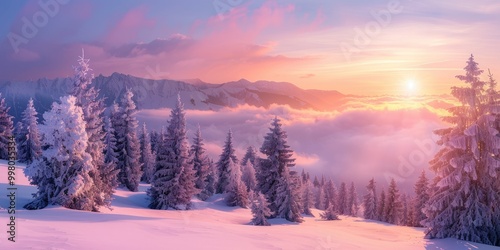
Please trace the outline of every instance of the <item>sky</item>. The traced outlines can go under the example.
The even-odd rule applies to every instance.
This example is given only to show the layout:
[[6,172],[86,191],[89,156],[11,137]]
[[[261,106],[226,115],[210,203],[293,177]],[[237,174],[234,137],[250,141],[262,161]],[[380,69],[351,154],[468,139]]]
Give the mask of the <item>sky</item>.
[[209,83],[221,83],[245,78],[251,81],[264,80],[291,82],[304,89],[337,90],[345,94],[366,95],[439,94],[448,93],[451,86],[459,84],[454,76],[462,73],[467,59],[472,52],[482,69],[491,69],[493,74],[500,74],[499,47],[500,2],[493,0],[468,1],[394,0],[311,1],[307,0],[272,1],[262,0],[175,0],[170,1],[152,0],[140,1],[126,0],[118,1],[43,0],[39,1],[2,1],[0,11],[0,57],[0,79],[17,81],[70,76],[77,58],[85,49],[85,56],[90,58],[96,74],[110,75],[113,71],[153,79],[189,79],[198,78]]

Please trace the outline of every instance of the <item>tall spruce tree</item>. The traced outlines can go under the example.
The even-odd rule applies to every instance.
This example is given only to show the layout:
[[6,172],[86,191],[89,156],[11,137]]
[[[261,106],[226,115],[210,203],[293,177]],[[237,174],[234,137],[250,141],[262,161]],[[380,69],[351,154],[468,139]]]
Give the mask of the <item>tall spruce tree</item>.
[[202,200],[206,200],[211,196],[206,192],[208,187],[209,183],[208,177],[210,173],[210,160],[207,155],[205,150],[200,128],[199,125],[192,143],[190,150],[190,155],[193,163],[193,167],[196,173],[196,177],[195,186],[201,192],[197,196]]
[[265,197],[262,193],[258,193],[250,196],[256,196],[256,197],[252,199],[252,204],[251,209],[253,216],[252,220],[252,224],[258,226],[270,226],[270,224],[267,220],[267,218],[271,216],[272,214],[269,208],[269,204]]
[[364,217],[365,219],[376,220],[378,219],[377,212],[377,200],[376,187],[375,182],[373,177],[369,182],[369,184],[365,187],[367,188],[367,192],[364,197],[364,203],[363,201],[364,209]]
[[500,161],[499,157],[500,141],[498,122],[500,107],[484,89],[486,83],[480,79],[482,73],[474,59],[472,54],[465,65],[465,75],[455,76],[460,80],[464,82],[466,86],[452,88],[452,94],[461,104],[447,109],[452,115],[442,118],[447,122],[454,125],[449,128],[435,131],[441,138],[437,143],[443,147],[430,163],[430,169],[436,173],[432,195],[424,208],[424,213],[428,216],[423,225],[427,228],[426,233],[427,238],[442,238],[451,237],[464,240],[493,245],[500,245],[497,216],[498,207],[500,207],[500,188],[498,184],[498,176],[500,169]]
[[37,185],[38,191],[34,195],[35,199],[31,202],[25,205],[25,209],[41,209],[49,205],[54,204],[61,205],[68,208],[80,210],[96,211],[98,207],[96,196],[101,195],[95,192],[94,187],[95,183],[90,175],[93,171],[97,171],[92,163],[92,157],[86,150],[88,141],[82,109],[76,105],[76,98],[73,96],[66,96],[60,98],[61,103],[54,103],[51,110],[43,114],[44,122],[40,129],[44,135],[42,140],[43,150],[42,157],[29,164],[25,169],[25,173],[32,185]]
[[5,98],[2,97],[0,92],[0,159],[8,160],[9,156],[9,150],[8,150],[10,139],[13,135],[13,125],[12,116],[8,113],[10,109],[6,104],[5,102]]
[[377,210],[377,217],[379,221],[387,222],[386,213],[385,214],[386,208],[386,198],[385,191],[383,188],[378,199]]
[[270,131],[264,138],[264,142],[259,151],[266,156],[266,159],[259,160],[259,168],[257,180],[262,193],[264,194],[270,203],[270,208],[274,216],[286,219],[290,221],[301,222],[302,218],[300,214],[301,203],[300,188],[300,178],[298,174],[292,174],[290,168],[294,166],[293,152],[288,145],[286,132],[282,128],[280,120],[276,117],[271,124]]
[[217,183],[216,193],[224,193],[226,190],[229,183],[229,179],[231,174],[230,162],[231,160],[234,164],[238,164],[238,160],[235,154],[235,151],[232,140],[232,132],[231,129],[228,133],[223,149],[223,151],[220,156],[218,162],[216,163],[218,172],[218,185]]
[[242,169],[242,180],[245,184],[248,192],[253,191],[255,191],[257,186],[256,173],[254,165],[252,162],[253,161],[247,161],[247,163],[241,167]]
[[165,210],[170,208],[175,209],[191,209],[191,197],[200,191],[195,187],[196,175],[192,162],[189,158],[189,149],[186,131],[186,127],[185,112],[179,95],[178,94],[176,107],[171,110],[170,119],[164,139],[159,146],[156,161],[156,168],[151,187],[148,191],[151,201],[149,207],[153,209],[160,209]]
[[338,200],[338,206],[337,210],[339,214],[346,215],[348,214],[348,196],[347,187],[345,182],[342,182],[339,189]]
[[29,164],[40,157],[42,152],[41,149],[41,135],[39,131],[37,119],[37,112],[33,104],[33,99],[29,99],[27,107],[22,114],[22,121],[17,132],[18,159],[21,162]]
[[155,171],[155,156],[151,148],[151,139],[150,135],[147,130],[145,122],[143,125],[139,135],[140,149],[141,153],[139,162],[142,164],[142,170],[143,176],[142,174],[141,180],[147,183],[151,183],[153,175]]
[[416,183],[414,187],[415,193],[415,198],[414,203],[410,204],[414,206],[413,210],[414,214],[413,213],[414,218],[411,219],[412,225],[422,227],[421,221],[422,221],[426,219],[426,215],[424,214],[423,209],[427,201],[429,200],[430,196],[428,188],[428,180],[425,174],[425,170],[423,170]]
[[403,209],[400,195],[399,190],[395,181],[392,177],[387,194],[386,202],[384,207],[385,209],[385,214],[386,222],[393,224],[399,224],[399,220],[401,216],[402,210]]
[[137,134],[138,122],[136,118],[136,112],[137,114],[136,106],[133,100],[133,93],[128,88],[121,101],[121,106],[118,111],[114,111],[112,124],[115,132],[117,142],[116,145],[117,160],[118,158],[117,167],[119,170],[118,179],[129,191],[137,192],[140,180],[142,175],[140,158],[141,154],[139,140]]
[[229,158],[228,166],[229,172],[228,184],[225,191],[224,190],[225,196],[225,201],[228,206],[239,206],[243,208],[247,208],[248,204],[248,193],[245,185],[241,179],[241,171],[239,165],[233,162],[231,158]]
[[358,195],[353,181],[351,184],[348,191],[347,208],[347,215],[356,217],[358,215],[359,207]]

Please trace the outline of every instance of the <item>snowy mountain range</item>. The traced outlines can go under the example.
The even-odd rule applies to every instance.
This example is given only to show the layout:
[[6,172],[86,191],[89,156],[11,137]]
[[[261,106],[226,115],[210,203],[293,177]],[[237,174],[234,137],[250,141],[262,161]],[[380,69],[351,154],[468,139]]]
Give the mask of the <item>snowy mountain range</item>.
[[[259,107],[268,107],[272,104],[288,105],[293,108],[298,109],[332,110],[346,102],[346,96],[336,91],[306,90],[300,88],[291,83],[264,81],[251,82],[245,79],[221,84],[213,84],[204,82],[198,79],[193,79],[180,81],[176,80],[151,80],[114,72],[111,76],[100,75],[95,77],[92,84],[100,90],[100,95],[106,98],[107,106],[119,100],[127,88],[133,91],[135,100],[139,109],[154,109],[171,107],[175,104],[177,93],[180,93],[186,109],[209,110],[218,110],[224,107],[233,107],[246,104]],[[15,82],[10,81],[0,82],[0,92],[6,99],[7,104],[11,107],[11,114],[18,117],[24,109],[29,98],[34,98],[35,107],[42,113],[50,108],[51,103],[60,97],[67,94],[72,85],[72,78],[66,78],[48,79],[44,78],[33,81]]]

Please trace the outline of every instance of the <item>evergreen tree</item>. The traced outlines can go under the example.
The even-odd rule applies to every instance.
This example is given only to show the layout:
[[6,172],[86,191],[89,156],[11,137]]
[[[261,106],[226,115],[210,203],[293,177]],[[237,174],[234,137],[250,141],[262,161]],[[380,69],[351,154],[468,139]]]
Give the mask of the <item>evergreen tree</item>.
[[29,164],[25,169],[25,173],[32,185],[36,185],[38,189],[33,201],[25,205],[25,209],[41,209],[51,204],[56,204],[73,209],[92,211],[97,211],[96,196],[101,195],[94,191],[94,183],[90,173],[95,170],[91,155],[86,151],[88,139],[83,118],[83,113],[82,108],[76,105],[76,98],[73,96],[66,96],[60,98],[61,103],[54,103],[51,110],[43,114],[45,122],[41,129],[44,136],[42,139],[43,150],[42,157]]
[[369,182],[369,184],[365,187],[367,188],[367,192],[364,197],[364,204],[363,202],[364,208],[364,218],[366,219],[375,220],[379,219],[377,211],[377,200],[376,187],[375,182],[373,177]]
[[25,163],[29,164],[41,156],[41,136],[38,127],[37,116],[37,112],[33,104],[33,99],[30,99],[27,106],[22,115],[22,121],[17,132],[18,136],[17,142],[18,150],[18,160]]
[[129,90],[127,90],[124,95],[121,101],[121,107],[117,112],[115,111],[113,115],[113,119],[112,123],[114,128],[117,141],[116,146],[117,158],[118,160],[117,167],[120,171],[118,175],[119,182],[131,191],[137,192],[140,180],[142,175],[140,158],[141,154],[139,140],[137,134],[138,122],[136,118],[136,106],[133,100],[132,101],[133,93]]
[[398,220],[399,221],[399,225],[405,226],[409,226],[409,220],[410,222],[409,215],[409,203],[408,201],[409,199],[406,193],[403,193],[400,198],[402,207],[400,216]]
[[336,211],[340,214],[347,215],[348,213],[348,197],[346,183],[344,182],[342,182],[340,186],[338,197],[338,211]]
[[208,166],[208,173],[206,179],[206,184],[205,189],[201,190],[201,191],[198,197],[202,200],[206,200],[214,194],[217,182],[217,170],[215,165],[211,159],[209,159]]
[[302,206],[303,206],[302,209],[303,213],[307,215],[313,215],[311,211],[311,209],[314,205],[314,198],[313,189],[314,189],[313,185],[309,179],[306,179],[304,185],[303,191]]
[[225,201],[228,206],[239,206],[243,208],[247,208],[248,204],[248,195],[247,190],[245,185],[241,179],[241,172],[240,167],[229,158],[228,166],[229,172],[228,184],[225,191],[224,190],[225,196]]
[[150,135],[147,130],[145,122],[143,124],[142,129],[139,136],[140,148],[141,153],[139,162],[142,164],[142,170],[143,174],[141,180],[147,183],[151,183],[152,179],[155,169],[155,160],[156,156],[153,153],[151,147],[151,140]]
[[104,158],[104,139],[105,135],[103,125],[103,118],[105,107],[103,98],[99,98],[99,91],[91,85],[93,77],[92,70],[89,64],[89,59],[85,59],[82,49],[82,56],[78,58],[78,66],[74,67],[73,87],[69,93],[76,97],[76,105],[82,108],[84,122],[88,140],[86,151],[92,156],[92,164],[95,168],[89,173],[94,183],[93,192],[101,194],[96,196],[96,204],[110,207],[113,193],[117,185],[117,171],[115,171],[113,164],[105,163]]
[[318,180],[317,176],[315,176],[313,182],[314,187],[316,187],[320,186],[319,180]]
[[300,203],[300,176],[291,174],[290,168],[294,166],[293,152],[289,147],[286,140],[287,136],[283,129],[279,119],[275,118],[271,124],[270,131],[264,138],[264,142],[259,151],[266,156],[266,159],[259,160],[259,168],[257,180],[262,193],[264,194],[270,203],[270,209],[274,216],[284,218],[288,220],[298,222],[302,221],[300,213],[301,204]]
[[379,221],[387,222],[386,213],[385,215],[386,207],[386,199],[385,190],[382,190],[380,196],[378,200],[377,209],[378,209],[377,216]]
[[272,214],[269,208],[269,204],[265,197],[262,193],[255,194],[256,198],[254,200],[253,198],[251,210],[253,215],[252,221],[253,225],[260,226],[270,226],[270,224],[267,220],[267,218],[271,216]]
[[331,206],[336,210],[338,209],[337,201],[338,195],[336,187],[332,180],[330,179],[331,180],[327,181],[324,187],[324,196],[325,201],[324,203],[324,207],[327,208]]
[[257,190],[256,189],[257,183],[256,177],[256,173],[254,165],[251,161],[247,161],[247,163],[241,167],[243,172],[242,175],[242,180],[245,184],[248,192]]
[[209,196],[207,196],[207,192],[203,192],[203,191],[207,189],[208,182],[207,178],[210,173],[210,161],[207,155],[206,156],[203,140],[201,133],[200,127],[198,127],[197,131],[193,140],[193,144],[191,145],[190,154],[193,163],[193,167],[196,172],[196,176],[195,187],[201,191],[197,196],[202,200],[206,200]]
[[401,217],[402,207],[399,191],[397,187],[396,183],[394,179],[391,179],[391,180],[388,191],[385,206],[385,214],[386,222],[393,224],[398,224],[399,222],[399,218]]
[[234,164],[238,164],[238,160],[235,154],[235,151],[232,140],[232,132],[233,131],[229,130],[223,149],[223,151],[220,156],[218,162],[216,163],[218,172],[218,182],[216,190],[216,193],[222,193],[226,190],[229,183],[230,171],[230,162],[231,160]]
[[186,124],[184,108],[178,94],[177,104],[175,108],[171,111],[169,124],[164,139],[160,145],[156,160],[156,169],[151,187],[148,191],[151,201],[149,207],[153,209],[161,209],[165,210],[169,208],[178,209],[190,209],[192,196],[200,191],[195,188],[196,175],[192,162],[189,158],[189,151],[188,142],[186,134]]
[[111,123],[111,120],[108,116],[105,120],[104,131],[105,131],[104,146],[105,144],[104,153],[104,159],[105,163],[110,164],[116,169],[116,165],[118,161],[117,159],[116,146],[116,142],[115,133],[113,127]]
[[357,192],[355,187],[354,182],[351,182],[351,185],[349,189],[347,203],[347,215],[356,217],[358,213],[359,209],[359,205]]
[[414,212],[412,220],[415,223],[411,225],[422,227],[421,221],[425,220],[426,216],[423,211],[426,202],[429,200],[430,196],[428,188],[428,182],[427,178],[425,174],[425,170],[423,170],[416,183],[414,188],[415,190],[415,199],[413,203],[414,208],[413,209]]
[[330,206],[321,214],[320,215],[321,218],[327,220],[339,220],[339,218],[333,206]]
[[322,187],[318,181],[318,186],[314,189],[316,189],[315,202],[315,208],[322,210],[324,210],[326,209],[325,202],[327,199],[327,197],[325,193],[325,189],[323,186]]
[[159,132],[153,130],[153,131],[150,132],[151,142],[151,148],[153,152],[154,155],[158,154],[157,153],[157,148],[160,141],[160,136]]
[[255,165],[256,153],[255,148],[251,146],[249,147],[248,147],[246,152],[241,162],[241,166],[247,165],[249,161],[251,164]]
[[10,137],[13,136],[13,125],[12,116],[8,114],[10,108],[6,105],[4,97],[3,99],[0,92],[0,159],[2,159],[7,160],[9,157],[8,148],[10,140]]
[[498,207],[500,207],[500,187],[498,183],[498,173],[500,169],[499,151],[500,147],[500,141],[498,125],[499,103],[483,89],[485,84],[480,78],[482,72],[471,54],[465,69],[465,75],[460,75],[456,77],[468,85],[464,87],[452,87],[452,95],[462,104],[448,109],[451,115],[443,118],[446,122],[453,124],[451,128],[437,130],[436,134],[442,137],[437,143],[442,147],[430,163],[430,169],[436,173],[433,193],[424,208],[427,218],[423,223],[427,229],[426,238],[442,238],[451,237],[463,240],[500,246],[497,216]]

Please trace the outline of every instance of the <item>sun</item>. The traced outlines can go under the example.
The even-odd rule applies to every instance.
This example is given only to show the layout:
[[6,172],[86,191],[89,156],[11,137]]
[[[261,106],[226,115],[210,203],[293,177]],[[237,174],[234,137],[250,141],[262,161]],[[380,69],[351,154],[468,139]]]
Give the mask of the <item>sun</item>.
[[417,88],[416,82],[413,80],[408,80],[406,83],[406,88],[408,92],[408,93],[412,94],[416,92]]

